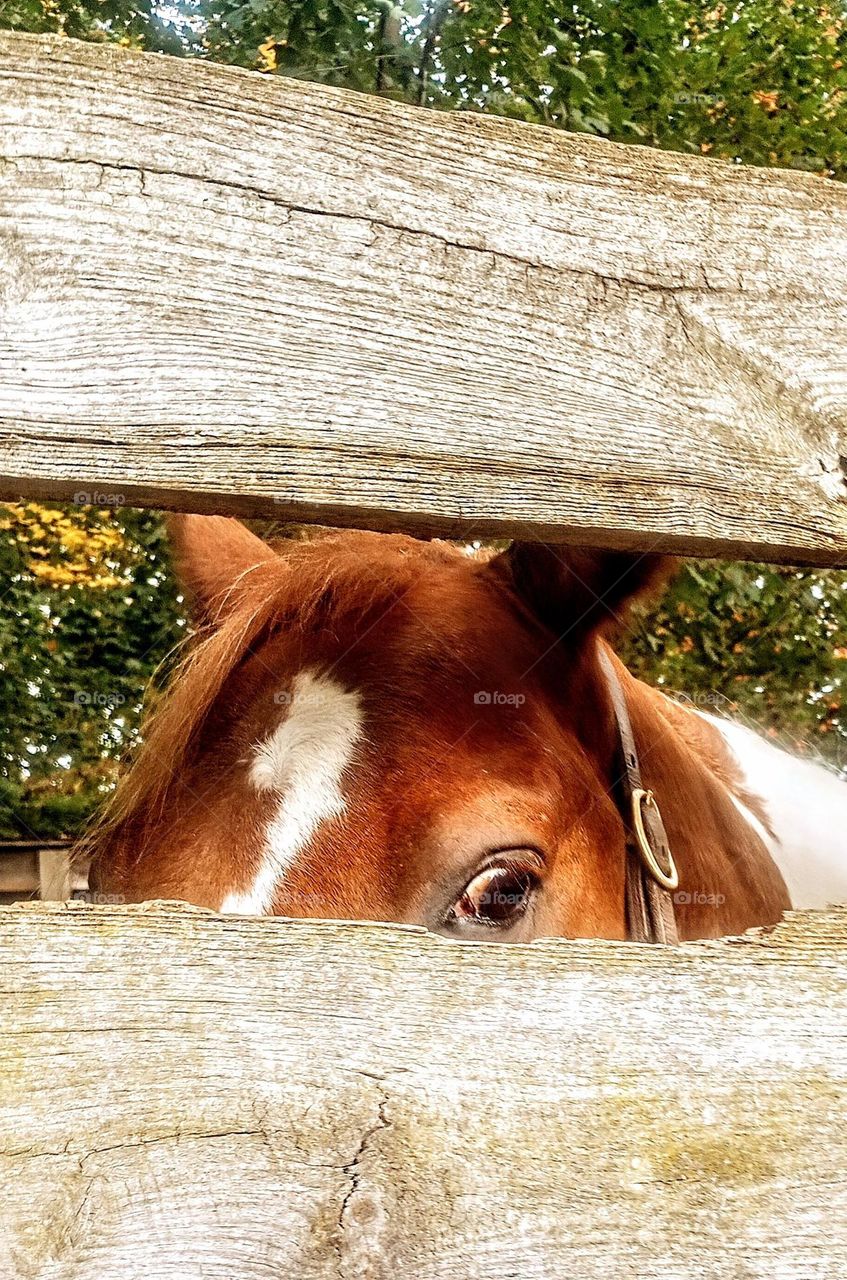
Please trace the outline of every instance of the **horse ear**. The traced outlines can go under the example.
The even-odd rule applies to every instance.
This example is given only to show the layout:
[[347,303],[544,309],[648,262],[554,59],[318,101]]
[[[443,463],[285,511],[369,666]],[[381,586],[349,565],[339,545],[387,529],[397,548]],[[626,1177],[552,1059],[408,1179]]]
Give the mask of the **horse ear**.
[[238,598],[238,592],[233,589],[245,573],[259,564],[274,559],[275,555],[271,547],[237,520],[227,517],[190,514],[171,514],[166,520],[172,548],[172,557],[177,576],[197,614],[206,619],[219,619]]
[[591,632],[614,630],[615,626],[626,626],[625,614],[634,600],[661,589],[676,567],[676,562],[667,556],[596,550],[522,542],[515,542],[490,563],[495,572],[506,577],[509,585],[536,616],[562,639],[578,640]]

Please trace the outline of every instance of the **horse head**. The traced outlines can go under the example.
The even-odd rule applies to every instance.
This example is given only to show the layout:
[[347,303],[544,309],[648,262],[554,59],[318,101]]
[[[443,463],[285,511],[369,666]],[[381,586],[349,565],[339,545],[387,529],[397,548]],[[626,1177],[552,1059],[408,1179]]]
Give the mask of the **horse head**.
[[[631,602],[662,579],[668,564],[656,557],[516,543],[501,553],[469,555],[451,544],[346,530],[272,548],[233,519],[182,515],[172,525],[178,571],[196,612],[198,631],[191,653],[149,721],[142,750],[93,840],[95,886],[130,901],[167,897],[237,913],[413,922],[454,937],[522,942],[543,935],[626,937],[627,822],[618,797],[620,739],[602,655]],[[679,928],[683,936],[715,935],[775,920],[788,903],[785,887],[758,831],[738,803],[741,783],[719,734],[701,717],[637,681],[611,657],[627,704],[646,782],[659,801],[680,874]]]

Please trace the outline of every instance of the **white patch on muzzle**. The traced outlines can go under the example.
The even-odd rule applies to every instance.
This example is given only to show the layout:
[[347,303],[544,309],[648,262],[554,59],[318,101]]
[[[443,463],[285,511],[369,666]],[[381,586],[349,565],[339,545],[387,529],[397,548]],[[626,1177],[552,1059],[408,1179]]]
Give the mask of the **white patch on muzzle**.
[[286,717],[276,730],[255,748],[248,777],[258,792],[273,792],[279,796],[276,813],[266,832],[262,860],[248,891],[226,895],[220,910],[227,913],[263,915],[270,912],[277,887],[300,853],[305,849],[323,822],[342,815],[346,807],[340,784],[362,734],[362,715],[359,694],[345,689],[328,676],[313,670],[300,672],[293,680]]

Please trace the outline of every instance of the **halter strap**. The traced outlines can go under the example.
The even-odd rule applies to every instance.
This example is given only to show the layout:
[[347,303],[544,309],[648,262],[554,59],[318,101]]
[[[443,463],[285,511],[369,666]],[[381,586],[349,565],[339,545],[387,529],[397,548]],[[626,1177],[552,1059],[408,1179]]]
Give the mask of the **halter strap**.
[[644,789],[637,749],[623,687],[607,650],[601,645],[598,649],[601,668],[606,679],[618,731],[620,760],[623,768],[615,787],[625,827],[627,852],[625,891],[627,929],[631,941],[674,944],[679,942],[671,893],[680,883],[661,814],[652,792]]

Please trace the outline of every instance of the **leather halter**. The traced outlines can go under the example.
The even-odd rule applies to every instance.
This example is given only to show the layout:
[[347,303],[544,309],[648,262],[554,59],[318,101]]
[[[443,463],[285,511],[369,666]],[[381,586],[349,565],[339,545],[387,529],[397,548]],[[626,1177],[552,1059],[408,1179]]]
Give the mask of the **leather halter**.
[[630,940],[653,943],[674,944],[679,942],[674,912],[672,893],[678,886],[678,876],[659,809],[652,792],[644,789],[636,745],[623,688],[608,651],[601,644],[598,648],[600,664],[607,681],[618,733],[622,771],[615,783],[615,793],[624,822],[627,852],[625,892],[627,929]]

